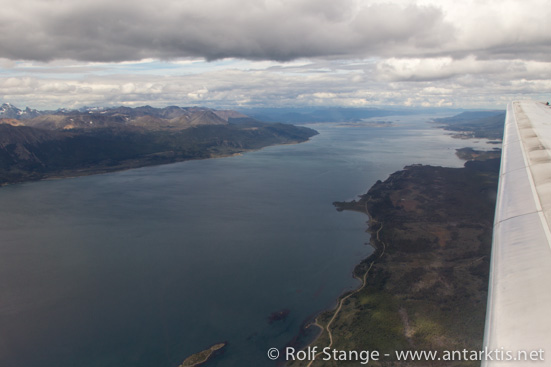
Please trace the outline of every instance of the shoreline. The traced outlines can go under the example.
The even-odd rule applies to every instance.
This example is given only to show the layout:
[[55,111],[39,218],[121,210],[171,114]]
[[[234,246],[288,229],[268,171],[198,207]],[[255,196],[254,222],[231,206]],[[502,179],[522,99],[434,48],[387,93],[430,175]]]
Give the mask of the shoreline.
[[185,359],[182,364],[179,365],[179,367],[198,367],[202,365],[215,357],[215,355],[219,353],[227,346],[228,342],[218,343],[213,345],[206,349],[200,352],[193,354]]
[[312,137],[310,137],[305,140],[301,141],[286,142],[273,144],[251,149],[245,149],[238,151],[225,154],[213,154],[208,157],[200,157],[175,159],[164,162],[157,162],[147,161],[147,157],[129,160],[119,165],[110,167],[92,167],[61,171],[54,174],[45,174],[40,177],[14,181],[15,182],[0,182],[0,188],[20,184],[44,181],[50,181],[74,178],[96,175],[106,174],[142,168],[167,165],[191,161],[225,158],[240,156],[247,153],[258,151],[269,147],[300,144],[309,142]]
[[31,181],[83,176],[179,162],[190,160],[225,157],[261,149],[270,146],[305,142],[319,133],[313,129],[286,124],[251,123],[245,124],[205,125],[175,131],[153,130],[137,130],[130,128],[101,128],[86,130],[81,129],[72,131],[47,130],[25,126],[16,127],[0,124],[4,139],[0,145],[0,166],[4,167],[0,174],[0,186]]
[[[317,326],[319,333],[311,342],[303,346],[303,350],[313,346],[335,348],[342,350],[394,350],[428,347],[440,348],[438,340],[448,340],[448,346],[471,347],[481,336],[480,322],[471,320],[463,313],[455,311],[453,306],[443,305],[450,309],[440,310],[442,304],[434,298],[422,296],[417,302],[411,289],[418,287],[440,287],[441,277],[449,277],[451,272],[463,273],[470,269],[476,269],[476,276],[467,279],[468,297],[476,300],[470,310],[479,319],[485,312],[485,293],[480,288],[487,283],[483,269],[489,258],[485,252],[490,249],[487,240],[477,239],[493,227],[491,221],[481,224],[474,220],[481,212],[488,213],[493,208],[491,200],[485,204],[485,211],[481,210],[471,216],[469,205],[458,209],[462,216],[470,218],[463,225],[459,219],[452,229],[447,227],[448,219],[455,223],[452,207],[446,200],[434,200],[435,196],[445,193],[450,195],[452,201],[465,195],[476,196],[494,185],[483,181],[482,177],[494,177],[497,188],[497,173],[494,174],[496,158],[491,165],[483,163],[490,161],[467,162],[463,168],[412,165],[392,174],[384,182],[378,181],[357,201],[333,203],[339,211],[350,210],[369,215],[367,230],[374,252],[354,267],[353,276],[363,282],[358,288],[340,295],[335,306],[319,313],[307,327]],[[387,257],[387,240],[401,234],[405,230],[416,231],[422,241],[430,244],[436,263],[429,262],[422,266],[427,249],[417,247],[415,237],[410,241],[407,236],[402,241],[409,241],[414,248],[409,250],[395,240],[391,241],[392,250]],[[444,279],[445,287],[435,293],[448,292],[452,298],[464,293],[460,280]],[[464,330],[459,327],[450,332],[442,332],[456,315],[466,319]],[[316,357],[308,361],[287,361],[285,366],[311,367]],[[468,249],[462,249],[452,240],[456,236],[472,243]],[[456,178],[463,176],[468,173],[471,186],[462,183],[457,185]],[[418,211],[425,211],[427,223],[416,218]],[[427,183],[441,182],[427,192],[423,192]],[[423,314],[422,307],[429,307],[434,314]],[[419,258],[419,264],[412,260],[408,266],[407,257]],[[372,319],[374,314],[384,318],[379,321]],[[326,366],[320,359],[314,366]],[[470,230],[476,223],[482,229]],[[402,287],[398,293],[387,290]],[[358,320],[366,320],[363,326],[358,326]],[[387,329],[394,329],[393,333],[385,336]],[[468,339],[466,345],[461,339],[462,335]],[[433,212],[442,218],[432,219]],[[408,283],[409,279],[416,279],[417,283]],[[423,200],[419,201],[419,194],[425,195]],[[449,246],[448,254],[441,250]],[[367,335],[373,330],[375,337]],[[457,291],[447,289],[459,287]],[[392,215],[404,216],[399,219]],[[425,337],[419,336],[428,332]],[[412,191],[415,195],[408,196]]]
[[[317,315],[313,323],[310,324],[306,327],[315,326],[319,328],[320,332],[312,342],[307,345],[307,347],[313,345],[321,337],[324,332],[328,334],[329,340],[328,349],[333,346],[333,335],[330,327],[333,322],[338,316],[345,301],[349,298],[362,291],[367,286],[367,278],[372,267],[376,261],[383,257],[386,247],[385,243],[379,239],[379,234],[383,227],[383,223],[380,223],[381,225],[377,231],[368,230],[370,234],[370,245],[374,248],[374,252],[355,266],[353,273],[353,277],[361,281],[361,285],[355,289],[345,293],[337,298],[337,305],[335,309],[331,311],[327,310]],[[333,314],[332,318],[327,323],[325,327],[318,322],[320,315],[327,312],[332,312]],[[364,272],[360,278],[356,273],[357,268],[363,265],[365,263],[369,263],[369,267]],[[307,367],[310,367],[317,357],[324,353],[321,351],[314,355],[313,359],[308,363]],[[369,220],[369,228],[371,228],[371,216]],[[377,240],[373,241],[373,236],[374,232]],[[368,212],[364,213],[369,216]],[[382,251],[378,251],[382,248]]]

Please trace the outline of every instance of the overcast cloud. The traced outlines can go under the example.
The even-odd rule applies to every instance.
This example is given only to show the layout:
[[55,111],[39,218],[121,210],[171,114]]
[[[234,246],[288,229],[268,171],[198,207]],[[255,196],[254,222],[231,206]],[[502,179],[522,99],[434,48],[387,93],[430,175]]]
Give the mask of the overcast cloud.
[[366,106],[386,104],[415,105],[498,106],[512,98],[545,98],[550,93],[551,47],[551,8],[546,0],[455,0],[382,1],[340,0],[159,0],[153,1],[107,0],[0,0],[0,84],[2,101],[38,107],[120,104],[188,105],[230,106],[321,104]]

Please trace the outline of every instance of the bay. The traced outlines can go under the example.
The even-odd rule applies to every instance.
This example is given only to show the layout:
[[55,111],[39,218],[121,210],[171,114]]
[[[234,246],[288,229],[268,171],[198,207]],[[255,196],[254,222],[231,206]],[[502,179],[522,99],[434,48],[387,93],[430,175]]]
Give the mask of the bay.
[[[276,366],[265,355],[270,347],[283,348],[299,333],[301,325],[321,311],[332,307],[341,293],[359,286],[351,275],[353,267],[371,252],[365,230],[367,217],[356,213],[336,212],[331,202],[351,199],[367,190],[373,183],[408,164],[419,163],[461,167],[454,150],[465,146],[492,148],[483,140],[465,142],[454,138],[426,123],[431,116],[412,116],[384,117],[393,123],[376,128],[369,123],[345,124],[309,124],[321,134],[302,144],[270,147],[238,156],[180,163],[77,178],[27,183],[0,188],[0,365],[23,367],[176,367],[188,356],[221,341],[229,342],[223,354],[208,362],[206,366]],[[269,319],[277,311],[288,315],[280,320]]]

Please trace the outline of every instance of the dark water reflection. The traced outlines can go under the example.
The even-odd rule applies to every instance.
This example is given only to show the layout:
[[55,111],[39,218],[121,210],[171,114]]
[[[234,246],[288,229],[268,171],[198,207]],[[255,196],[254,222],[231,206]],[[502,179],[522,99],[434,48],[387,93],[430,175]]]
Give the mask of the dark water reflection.
[[[452,148],[465,146],[429,126],[418,116],[414,118],[400,117],[393,127],[376,128],[363,126],[315,125],[321,134],[305,144],[273,147],[240,156],[139,169],[110,174],[8,186],[0,189],[0,367],[176,367],[189,355],[217,342],[228,341],[225,353],[208,366],[275,366],[265,357],[268,347],[282,347],[297,335],[300,325],[310,316],[333,305],[338,294],[358,284],[351,276],[352,267],[370,252],[364,216],[354,213],[337,213],[331,205],[332,201],[348,199],[367,190],[375,181],[412,162],[460,166]],[[286,318],[270,323],[269,316],[279,310],[290,310]]]

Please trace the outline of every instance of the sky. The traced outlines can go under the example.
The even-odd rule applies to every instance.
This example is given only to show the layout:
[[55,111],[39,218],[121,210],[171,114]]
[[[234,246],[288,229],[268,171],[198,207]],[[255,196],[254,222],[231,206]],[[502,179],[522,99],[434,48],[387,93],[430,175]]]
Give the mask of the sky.
[[551,100],[551,5],[548,0],[157,0],[0,0],[0,102],[39,109],[74,108],[85,106],[203,106],[217,108],[328,106],[370,107],[389,106],[479,108],[504,108],[509,101],[518,99]]

